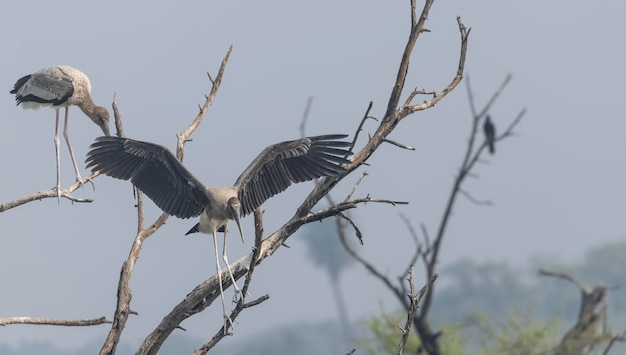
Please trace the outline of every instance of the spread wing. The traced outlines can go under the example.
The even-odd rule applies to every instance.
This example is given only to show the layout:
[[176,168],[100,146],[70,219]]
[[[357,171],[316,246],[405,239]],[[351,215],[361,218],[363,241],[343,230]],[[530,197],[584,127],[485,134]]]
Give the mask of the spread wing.
[[336,175],[345,171],[342,165],[350,162],[346,157],[353,153],[346,149],[351,143],[337,140],[347,137],[347,135],[325,135],[298,139],[275,144],[265,148],[237,179],[235,186],[238,190],[238,197],[242,205],[241,212],[242,216],[249,214],[271,197],[283,191],[292,184],[322,177]]
[[88,168],[118,179],[129,180],[149,197],[160,208],[167,213],[182,218],[189,218],[199,215],[209,203],[205,186],[192,175],[175,157],[168,149],[160,145],[124,138],[108,136],[97,138],[95,143],[90,146],[86,162]]

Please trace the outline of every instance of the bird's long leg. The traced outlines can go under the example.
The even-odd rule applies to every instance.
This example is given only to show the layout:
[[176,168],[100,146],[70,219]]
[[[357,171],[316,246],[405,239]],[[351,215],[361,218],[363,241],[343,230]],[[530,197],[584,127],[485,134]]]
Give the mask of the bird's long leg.
[[56,171],[57,181],[56,186],[58,202],[60,204],[61,191],[60,170],[60,150],[59,127],[59,109],[57,106],[56,111],[55,136],[54,137],[55,148],[56,160]]
[[[223,259],[226,264],[228,271],[230,277],[234,288],[237,293],[239,293],[240,296],[243,301],[244,297],[244,296],[242,292],[238,287],[235,280],[234,276],[230,268],[230,264],[227,257],[226,246],[226,237],[227,233],[225,228],[224,237],[223,253],[222,255]],[[236,302],[236,293],[235,295],[234,302]]]
[[229,322],[232,326],[232,322],[226,313],[225,301],[221,275],[221,269],[219,261],[219,255],[217,243],[217,229],[218,228],[214,227],[212,232],[216,259],[216,266],[220,291],[221,300],[223,309],[224,325],[224,332],[226,335],[227,329],[227,322]]
[[64,128],[63,133],[65,140],[67,144],[68,148],[75,172],[76,176],[76,181],[81,183],[82,184],[86,183],[87,181],[82,178],[80,174],[79,170],[73,151],[69,140],[68,127],[68,117],[69,107],[65,107],[65,111]]

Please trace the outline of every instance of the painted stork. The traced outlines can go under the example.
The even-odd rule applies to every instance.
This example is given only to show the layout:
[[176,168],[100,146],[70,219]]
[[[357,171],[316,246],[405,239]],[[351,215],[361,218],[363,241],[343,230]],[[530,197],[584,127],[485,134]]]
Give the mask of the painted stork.
[[200,216],[199,222],[185,234],[197,232],[212,234],[224,316],[227,320],[217,242],[217,231],[224,232],[224,241],[222,258],[226,265],[235,290],[241,293],[237,286],[227,258],[226,247],[227,224],[231,219],[236,222],[243,243],[244,237],[240,222],[240,218],[251,213],[269,198],[283,191],[291,184],[310,180],[321,177],[336,175],[346,171],[342,165],[350,162],[346,157],[352,153],[345,148],[351,143],[339,140],[348,135],[323,135],[282,142],[265,148],[237,179],[234,186],[216,187],[207,187],[194,177],[175,157],[167,148],[156,144],[118,137],[99,137],[90,147],[86,161],[87,167],[118,179],[129,180],[165,212],[183,219]]
[[484,132],[488,146],[490,154],[494,154],[495,152],[495,142],[496,136],[495,127],[491,120],[489,115],[487,115],[483,126]]
[[109,113],[104,107],[96,106],[91,97],[91,87],[89,79],[84,73],[77,69],[67,66],[56,66],[44,69],[20,78],[9,93],[14,94],[18,105],[22,104],[22,108],[38,108],[42,106],[53,106],[56,110],[55,135],[54,139],[56,152],[57,180],[56,188],[59,200],[61,195],[60,166],[60,149],[59,130],[60,108],[65,107],[65,117],[63,134],[69,150],[76,176],[76,181],[83,183],[87,182],[81,177],[69,139],[68,130],[68,114],[69,106],[76,105],[95,123],[100,127],[105,135],[110,136],[108,124],[109,118]]

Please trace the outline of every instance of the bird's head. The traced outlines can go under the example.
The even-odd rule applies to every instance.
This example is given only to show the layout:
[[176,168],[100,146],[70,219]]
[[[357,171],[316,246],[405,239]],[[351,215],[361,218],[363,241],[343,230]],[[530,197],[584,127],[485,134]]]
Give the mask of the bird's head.
[[93,111],[93,114],[88,116],[92,119],[92,121],[95,123],[101,128],[103,132],[106,136],[110,136],[109,123],[109,111],[105,108],[100,106],[96,106]]
[[228,201],[228,209],[232,219],[235,221],[239,230],[242,241],[243,244],[244,242],[244,236],[240,222],[241,212],[241,204],[238,198],[236,197],[231,197]]

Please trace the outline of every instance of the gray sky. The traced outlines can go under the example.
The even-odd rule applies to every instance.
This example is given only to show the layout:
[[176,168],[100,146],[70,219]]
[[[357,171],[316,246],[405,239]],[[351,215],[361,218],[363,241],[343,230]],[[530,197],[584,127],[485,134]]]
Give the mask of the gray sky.
[[[0,201],[5,202],[55,185],[54,110],[25,111],[15,107],[14,97],[8,93],[16,79],[43,67],[68,64],[88,73],[95,103],[109,108],[116,90],[127,136],[174,147],[177,134],[192,120],[210,87],[205,71],[215,73],[229,45],[235,46],[215,103],[186,150],[185,165],[207,185],[231,185],[243,169],[268,144],[299,137],[298,127],[308,96],[314,96],[307,134],[353,133],[370,100],[374,100],[373,116],[382,116],[409,31],[409,1],[350,1],[300,2],[164,2],[143,6],[130,2],[48,2],[35,6],[27,2],[3,2],[0,6],[0,79],[6,91],[0,103],[2,122],[0,146],[4,167],[0,172]],[[591,4],[583,1],[515,2],[483,1],[438,1],[432,8],[427,27],[414,51],[406,89],[442,90],[455,73],[459,49],[457,14],[471,30],[466,69],[480,107],[509,72],[513,81],[490,111],[500,131],[526,106],[529,111],[516,132],[520,134],[497,145],[497,154],[476,168],[479,179],[470,179],[464,187],[477,198],[493,200],[495,207],[476,207],[462,197],[455,208],[441,258],[441,266],[462,259],[507,261],[523,266],[531,255],[543,254],[576,261],[588,247],[624,238],[626,129],[623,86],[626,36],[619,28],[626,5],[621,2]],[[52,199],[32,203],[0,214],[2,296],[0,300],[0,315],[64,318],[113,317],[119,271],[132,242],[137,224],[130,184],[100,176],[94,193],[88,186],[74,195],[95,198],[94,204],[78,204]],[[410,201],[410,206],[366,205],[351,212],[365,234],[361,253],[394,278],[405,268],[413,244],[397,214],[407,214],[416,225],[422,221],[434,233],[464,149],[470,120],[464,84],[436,107],[405,119],[390,138],[417,149],[413,152],[382,145],[363,170],[369,173],[356,195]],[[141,315],[130,318],[122,340],[138,343],[194,286],[215,272],[211,240],[207,235],[182,236],[196,221],[172,219],[145,244],[131,283],[134,298],[130,307]],[[251,292],[254,297],[270,292],[271,300],[242,314],[235,329],[236,337],[254,333],[271,326],[295,321],[334,318],[335,308],[325,275],[311,266],[300,234],[258,269]],[[353,267],[343,278],[349,313],[355,319],[398,306],[391,294],[361,268]],[[0,343],[14,344],[22,340],[49,339],[69,347],[105,337],[108,326],[79,329],[13,326],[0,329]],[[266,203],[265,231],[275,231],[293,212],[312,185],[304,183]],[[80,162],[100,129],[74,107],[70,113],[70,136]],[[212,334],[221,322],[219,305],[183,324],[191,335]],[[244,246],[234,237],[228,242],[230,259],[236,260],[251,249],[251,237]],[[62,144],[62,185],[73,183],[73,173],[66,147]],[[359,175],[355,173],[338,186],[333,196],[343,198]],[[243,222],[248,237],[253,233],[252,217]],[[159,215],[153,204],[147,210],[148,221]],[[376,124],[370,121],[364,129],[372,133]]]

